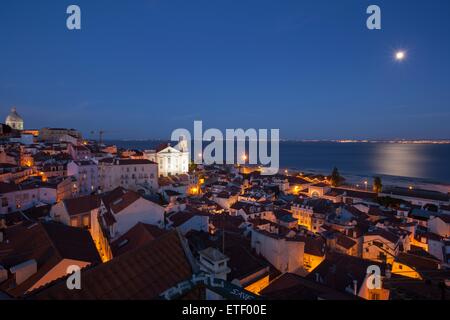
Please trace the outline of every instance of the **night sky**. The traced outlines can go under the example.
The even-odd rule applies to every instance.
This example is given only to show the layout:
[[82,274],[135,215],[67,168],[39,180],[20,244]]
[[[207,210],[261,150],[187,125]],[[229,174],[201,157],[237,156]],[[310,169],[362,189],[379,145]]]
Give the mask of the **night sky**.
[[[12,106],[16,106],[28,129],[48,126],[80,128],[88,137],[91,130],[107,130],[106,138],[169,138],[172,130],[181,127],[191,129],[194,120],[202,120],[206,128],[279,128],[283,139],[325,139],[450,138],[450,0],[306,0],[131,0],[41,0],[37,1],[0,0],[0,118],[4,119]],[[66,7],[77,3],[82,9],[82,31],[69,31],[66,27]],[[375,3],[382,8],[382,31],[371,31],[366,28],[366,7]],[[401,49],[408,53],[403,62],[394,61],[394,53]]]

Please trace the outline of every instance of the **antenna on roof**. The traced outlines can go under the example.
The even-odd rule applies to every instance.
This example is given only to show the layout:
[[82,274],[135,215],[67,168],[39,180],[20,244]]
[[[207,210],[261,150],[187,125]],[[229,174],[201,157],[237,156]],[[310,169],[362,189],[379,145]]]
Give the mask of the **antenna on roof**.
[[222,242],[222,253],[225,254],[225,217],[224,219],[225,215],[224,213],[223,216],[223,227]]

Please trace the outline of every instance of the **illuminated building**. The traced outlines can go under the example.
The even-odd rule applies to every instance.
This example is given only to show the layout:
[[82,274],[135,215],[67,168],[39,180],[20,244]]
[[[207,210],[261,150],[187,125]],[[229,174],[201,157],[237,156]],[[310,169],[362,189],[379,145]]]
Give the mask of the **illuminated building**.
[[24,128],[24,121],[22,117],[18,114],[16,109],[14,106],[11,110],[10,114],[7,117],[5,121],[6,125],[10,126],[12,129],[19,130],[23,130]]

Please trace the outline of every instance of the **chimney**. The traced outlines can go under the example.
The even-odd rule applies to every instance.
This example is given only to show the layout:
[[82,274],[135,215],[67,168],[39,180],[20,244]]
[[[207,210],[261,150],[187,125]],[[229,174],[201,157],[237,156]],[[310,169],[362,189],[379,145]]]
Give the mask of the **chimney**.
[[357,291],[358,286],[358,282],[357,280],[353,280],[354,292],[353,292],[355,296],[358,295],[358,289]]
[[10,267],[10,272],[15,275],[15,279],[16,285],[20,285],[28,279],[37,272],[37,264],[36,260],[32,259],[34,260],[29,260],[22,263],[11,268]]

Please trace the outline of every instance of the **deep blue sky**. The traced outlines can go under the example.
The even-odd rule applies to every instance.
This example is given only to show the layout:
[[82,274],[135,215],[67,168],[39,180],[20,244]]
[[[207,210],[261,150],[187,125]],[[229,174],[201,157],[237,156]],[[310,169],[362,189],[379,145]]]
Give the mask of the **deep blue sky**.
[[[109,130],[105,138],[168,138],[172,130],[179,127],[191,128],[194,120],[204,120],[204,127],[233,128],[279,128],[283,138],[317,139],[352,138],[450,138],[450,0],[291,0],[107,0],[41,0],[37,1],[0,0],[0,118],[4,118],[13,104],[25,119],[27,128],[50,126],[76,127],[87,133],[95,129]],[[82,31],[66,30],[66,7],[71,4],[79,4],[82,10]],[[382,9],[382,31],[366,30],[366,9],[369,4],[378,4]],[[408,50],[408,59],[401,63],[394,62],[393,55],[396,49]]]

